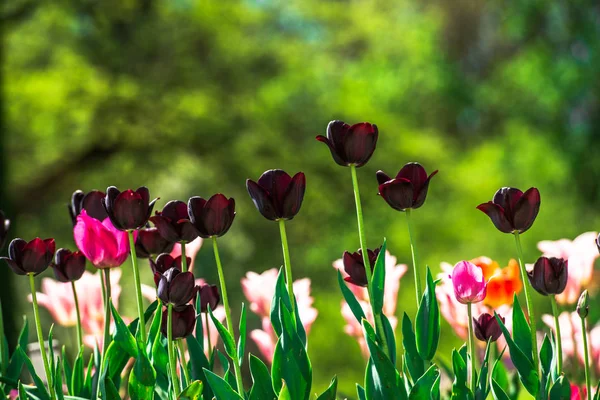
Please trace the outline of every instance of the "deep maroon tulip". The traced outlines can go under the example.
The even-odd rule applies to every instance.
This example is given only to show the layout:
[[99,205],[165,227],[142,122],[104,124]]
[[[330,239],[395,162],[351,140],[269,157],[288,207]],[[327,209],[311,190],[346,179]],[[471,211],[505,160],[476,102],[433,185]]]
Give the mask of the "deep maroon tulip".
[[156,227],[148,227],[139,230],[135,245],[137,257],[146,258],[163,253],[168,253],[172,250],[175,243],[164,239]]
[[263,173],[256,183],[249,179],[246,182],[248,192],[258,210],[265,218],[275,221],[282,219],[287,220],[292,219],[299,211],[303,200],[306,184],[305,173],[299,172],[292,178],[284,170],[274,169]]
[[106,195],[103,199],[102,203],[111,221],[116,228],[123,231],[130,230],[135,230],[144,227],[147,223],[150,217],[152,210],[157,199],[150,201],[149,190],[145,187],[141,187],[134,191],[129,189],[121,193],[116,187],[112,186],[107,188]]
[[218,289],[216,285],[205,284],[197,287],[198,294],[200,297],[200,302],[201,306],[199,311],[204,313],[208,312],[208,307],[209,305],[211,310],[215,310],[220,300],[220,297]]
[[207,201],[200,197],[193,197],[188,200],[188,212],[190,220],[202,238],[219,237],[225,234],[231,226],[235,216],[235,202],[233,198],[228,199],[222,194],[219,193],[214,195]]
[[[344,270],[349,276],[345,278],[345,281],[361,287],[366,287],[368,284],[361,248],[357,252],[351,253],[347,251],[344,252],[343,257]],[[367,250],[371,271],[373,270],[379,253],[381,248],[378,248],[374,250],[369,249]]]
[[379,195],[393,208],[400,211],[404,211],[407,209],[416,209],[420,207],[424,204],[427,195],[430,179],[439,171],[435,171],[428,176],[425,170],[419,163],[414,162],[405,164],[394,179],[391,178],[381,170],[376,173],[379,184]]
[[174,200],[167,203],[161,212],[156,212],[156,215],[150,218],[150,219],[158,229],[160,234],[167,240],[171,242],[190,242],[198,237],[198,233],[189,219],[187,204],[181,201]]
[[2,210],[0,210],[0,247],[1,249],[4,245],[8,232],[10,225],[10,220],[8,220]]
[[505,187],[498,190],[494,196],[493,201],[481,204],[477,208],[487,214],[498,230],[505,233],[512,233],[517,232],[522,233],[528,230],[532,225],[539,211],[541,201],[538,189],[533,187],[529,189],[524,193],[516,188]]
[[194,275],[190,272],[182,272],[176,268],[171,268],[160,276],[158,287],[158,296],[164,304],[173,304],[176,309],[179,310],[193,299],[196,293]]
[[[192,305],[188,305],[179,310],[181,311],[172,310],[172,340],[188,337],[193,332],[197,316]],[[165,307],[162,312],[162,318],[161,331],[165,338],[167,337],[168,309]]]
[[[182,257],[180,256],[173,258],[169,253],[163,253],[158,256],[154,262],[152,259],[149,260],[151,269],[152,269],[154,276],[154,280],[157,288],[160,280],[160,276],[170,269],[175,268],[182,272]],[[190,265],[191,261],[191,257],[186,257],[187,265]]]
[[334,120],[329,123],[327,127],[327,137],[320,135],[316,137],[317,140],[327,144],[336,163],[342,166],[348,166],[353,165],[360,167],[367,163],[375,150],[378,137],[378,129],[376,125],[365,122],[355,124],[351,126],[339,120]]
[[91,217],[101,221],[108,217],[107,213],[103,205],[102,200],[105,196],[105,193],[101,191],[95,190],[85,193],[80,190],[77,190],[72,194],[71,203],[67,206],[74,226],[76,223],[76,219],[83,209],[85,209],[89,217]]
[[[475,335],[480,341],[486,342],[490,339],[493,343],[501,336],[502,332],[500,326],[498,322],[494,316],[487,313],[482,313],[477,319],[473,317],[473,327]],[[501,321],[505,324],[505,318],[499,315],[498,315]]]
[[554,295],[562,293],[565,289],[568,278],[568,261],[561,258],[549,257],[539,257],[532,270],[527,273],[530,282],[533,288],[542,295]]
[[83,274],[86,268],[86,258],[84,254],[79,251],[72,252],[67,249],[61,248],[56,252],[55,261],[52,265],[56,279],[61,282],[73,282],[79,280]]
[[54,255],[55,249],[55,242],[52,238],[43,240],[39,238],[35,238],[29,242],[19,238],[17,238],[11,241],[8,251],[10,257],[0,257],[0,259],[5,260],[9,267],[18,275],[24,275],[32,273],[36,275],[46,270],[50,264]]

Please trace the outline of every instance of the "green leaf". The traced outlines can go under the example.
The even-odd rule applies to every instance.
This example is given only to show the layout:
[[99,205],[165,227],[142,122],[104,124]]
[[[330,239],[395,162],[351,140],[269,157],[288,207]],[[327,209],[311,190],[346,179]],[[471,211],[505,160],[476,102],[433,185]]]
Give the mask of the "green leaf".
[[152,340],[151,357],[151,361],[157,372],[165,376],[168,375],[168,364],[169,360],[167,346],[167,342],[166,338],[163,338],[160,328],[162,323],[162,315],[158,324],[158,329],[154,333],[154,339]]
[[[82,394],[83,386],[85,381],[84,377],[83,358],[83,346],[79,352],[75,360],[74,364],[70,378],[70,387],[71,391],[68,393],[73,396],[79,396]],[[66,379],[69,380],[69,377]],[[65,364],[67,363],[65,360]]]
[[151,400],[153,397],[156,380],[156,372],[147,356],[142,344],[141,341],[138,345],[138,355],[136,359],[132,370],[129,376],[128,389],[129,396],[133,400]]
[[62,378],[63,374],[62,363],[60,359],[60,357],[57,361],[54,377],[53,381],[56,397],[57,400],[64,400],[63,386],[63,382]]
[[386,341],[388,346],[390,358],[392,363],[395,364],[396,362],[396,353],[397,353],[394,329],[393,329],[389,320],[385,314],[381,314],[381,319],[383,324],[385,336]]
[[162,304],[159,299],[157,307],[158,312],[155,312],[150,325],[150,329],[148,333],[148,340],[146,348],[146,355],[152,355],[154,343],[161,338],[161,334],[160,330],[162,323],[162,312],[160,311],[162,307],[158,307],[158,305]]
[[[15,351],[10,358],[10,362],[6,371],[6,377],[10,378],[11,380],[18,381],[20,375],[22,371],[24,363],[24,360],[22,356],[24,353],[17,352]],[[23,320],[23,325],[19,335],[17,346],[18,346],[25,350],[27,349],[29,331],[28,326],[28,320],[24,315]],[[6,348],[6,353],[2,355],[8,358],[8,344],[9,343],[5,342]],[[16,385],[11,387],[16,389]]]
[[416,344],[416,340],[411,320],[405,312],[403,318],[402,327],[403,341],[403,345],[405,353],[405,359],[407,367],[413,382],[415,382],[422,376],[425,371],[425,365],[417,350]]
[[384,237],[384,240],[375,263],[371,280],[371,289],[373,297],[372,301],[373,311],[376,315],[382,314],[384,300],[385,280],[385,263],[386,241]]
[[539,397],[547,398],[552,380],[551,375],[552,371],[553,355],[553,351],[552,344],[548,336],[545,334],[540,351],[539,357],[541,366],[542,380],[540,386],[541,393]]
[[135,358],[138,354],[136,342],[134,336],[124,322],[112,303],[112,299],[110,299],[110,305],[113,318],[115,322],[116,330],[114,337],[114,342],[131,357]]
[[[206,383],[206,377],[203,369],[211,370],[211,366],[200,344],[196,338],[192,336],[188,336],[186,340],[190,357],[188,365],[190,369],[190,378],[193,380],[199,380]],[[212,399],[213,395],[210,385],[204,385],[203,394],[204,399]]]
[[342,292],[344,299],[349,306],[354,316],[359,322],[366,318],[363,310],[360,304],[356,298],[353,292],[347,287],[345,282],[342,277],[341,273],[338,269],[337,273],[338,277],[338,283]]
[[24,363],[34,382],[36,387],[33,393],[41,400],[49,400],[50,398],[49,394],[43,382],[37,374],[33,365],[31,361],[24,352],[23,348],[19,345],[14,352],[19,352],[24,361]]
[[361,386],[358,384],[356,384],[357,394],[359,400],[365,400],[367,399],[365,389]]
[[468,383],[468,377],[467,366],[465,361],[458,351],[454,349],[452,353],[452,361],[454,373],[455,378],[454,379],[452,389],[452,400],[466,400],[473,399],[473,394],[469,388]]
[[252,377],[253,383],[249,396],[249,400],[270,400],[276,398],[271,381],[271,377],[265,364],[258,358],[250,353],[249,358],[249,364]]
[[[204,337],[203,326],[203,320],[202,316],[200,316],[196,319],[195,326],[195,332],[194,336],[198,341],[201,345],[203,342]],[[196,310],[201,310],[201,301],[200,294],[201,293],[197,292],[195,307]],[[206,314],[204,314],[204,317],[206,317]]]
[[491,388],[493,396],[495,400],[510,400],[509,396],[508,396],[502,388],[495,379],[492,379],[491,384]]
[[101,377],[100,386],[100,392],[103,400],[121,400],[118,390],[114,383],[108,376],[104,376],[103,379]]
[[498,355],[496,360],[492,369],[492,377],[500,386],[504,392],[508,391],[510,386],[510,382],[506,368],[502,361],[505,349]]
[[334,376],[328,388],[322,394],[318,396],[316,400],[336,400],[337,388],[337,376]]
[[25,390],[20,380],[18,383],[19,400],[28,400],[29,398],[27,395]]
[[228,355],[233,359],[236,355],[236,350],[235,343],[234,339],[229,332],[225,327],[214,315],[212,311],[208,305],[208,310],[209,314],[223,341],[225,349]]
[[513,340],[522,352],[529,360],[533,365],[532,336],[531,329],[518,300],[518,297],[514,293],[513,321]]
[[216,400],[244,400],[238,393],[236,393],[229,383],[217,375],[210,371],[204,368],[204,371],[208,385],[212,388],[213,393]]
[[280,400],[291,400],[293,399],[291,394],[287,386],[284,380],[282,383],[282,387],[280,391],[279,395],[277,399]]
[[54,324],[51,324],[49,331],[48,338],[48,361],[50,365],[50,372],[53,378],[56,374],[56,360],[54,355],[53,334]]
[[275,332],[277,337],[280,337],[282,333],[282,323],[280,319],[280,306],[283,304],[290,313],[292,309],[290,299],[285,282],[284,276],[282,268],[280,268],[277,279],[275,289],[274,296],[271,305],[270,316],[272,327]]
[[246,341],[246,310],[245,303],[242,303],[242,308],[239,325],[239,339],[238,343],[237,350],[239,365],[241,367],[243,363],[245,349]]
[[488,386],[489,377],[488,376],[489,365],[490,349],[492,342],[488,340],[485,352],[483,361],[481,365],[480,372],[477,382],[475,393],[475,400],[485,400],[488,396],[490,389]]
[[436,366],[432,364],[422,377],[416,382],[411,391],[409,395],[409,400],[417,400],[430,399],[432,392],[432,388],[434,384],[439,378],[440,374]]
[[418,352],[422,359],[428,361],[432,360],[435,355],[438,345],[440,334],[440,312],[435,293],[435,287],[429,266],[427,268],[426,288],[420,303],[416,318],[416,343]]
[[203,389],[203,382],[197,380],[190,383],[181,393],[178,397],[178,400],[201,400]]
[[551,389],[549,395],[549,400],[571,400],[571,389],[570,384],[567,378],[563,375],[561,375],[554,384]]
[[[71,388],[73,371],[68,361],[66,354],[66,346],[63,345],[61,350],[62,368],[64,372],[65,378],[65,382],[67,386],[67,390],[69,394],[73,394]],[[83,377],[81,377],[81,382],[83,381]]]

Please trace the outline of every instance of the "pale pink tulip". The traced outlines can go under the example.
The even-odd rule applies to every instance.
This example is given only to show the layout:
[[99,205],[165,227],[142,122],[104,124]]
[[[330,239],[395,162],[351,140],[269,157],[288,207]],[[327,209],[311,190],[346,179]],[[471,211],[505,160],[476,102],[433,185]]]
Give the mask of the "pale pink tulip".
[[[203,240],[200,236],[191,242],[186,244],[186,257],[192,258],[190,264],[188,267],[188,271],[193,271],[196,256],[200,249],[203,243]],[[170,254],[173,258],[178,258],[181,254],[181,243],[176,243],[173,248]]]
[[593,272],[595,260],[599,257],[598,250],[595,241],[597,237],[597,232],[587,232],[576,237],[573,241],[566,239],[562,239],[555,241],[542,241],[538,243],[538,249],[547,257],[555,257],[568,259],[569,267],[569,272],[567,284],[564,292],[555,297],[558,303],[563,304],[575,304],[583,290],[587,288],[592,281]]
[[451,277],[455,296],[458,301],[463,304],[474,303],[478,303],[484,300],[486,296],[487,286],[482,269],[478,267],[474,264],[468,261],[460,261],[454,266]]

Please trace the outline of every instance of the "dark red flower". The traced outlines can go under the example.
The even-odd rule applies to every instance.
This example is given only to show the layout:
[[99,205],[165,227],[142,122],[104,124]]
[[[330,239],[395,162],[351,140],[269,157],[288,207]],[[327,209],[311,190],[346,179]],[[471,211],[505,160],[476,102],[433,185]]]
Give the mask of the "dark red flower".
[[355,124],[351,126],[339,120],[334,120],[329,123],[327,127],[327,137],[320,135],[316,137],[317,140],[327,144],[336,163],[342,166],[348,166],[353,165],[360,167],[367,163],[375,150],[378,137],[378,129],[376,125],[365,122]]
[[214,195],[207,201],[200,197],[193,197],[188,200],[188,212],[190,220],[202,238],[207,238],[215,236],[219,237],[225,234],[231,226],[235,216],[235,202],[233,198],[228,199],[222,194],[219,193]]
[[[343,257],[344,270],[349,276],[345,278],[345,281],[361,287],[366,287],[368,283],[361,248],[357,252],[351,253],[347,251],[344,252]],[[374,269],[375,263],[379,254],[381,247],[374,250],[369,249],[367,250],[371,271]]]
[[195,281],[194,276],[191,272],[182,272],[176,268],[171,268],[160,276],[158,287],[158,296],[164,305],[173,304],[176,309],[179,310],[193,299],[196,293]]
[[172,250],[175,243],[164,239],[156,227],[149,227],[138,230],[138,236],[135,243],[136,255],[142,258],[146,258],[163,253],[168,253]]
[[404,211],[409,208],[414,209],[421,207],[424,203],[428,192],[428,188],[430,180],[439,171],[435,171],[428,176],[425,170],[419,163],[414,162],[412,163],[407,163],[398,173],[395,178],[391,178],[381,170],[376,173],[379,184],[379,195],[393,208],[400,211]]
[[568,260],[552,257],[539,257],[532,270],[527,273],[530,282],[533,288],[539,293],[543,295],[554,295],[562,293],[565,290],[568,278]]
[[10,225],[10,220],[8,220],[2,210],[0,210],[0,247],[1,249],[4,245],[7,236]]
[[79,251],[72,252],[67,249],[61,248],[56,252],[55,261],[52,265],[56,279],[61,282],[73,282],[79,280],[83,274],[86,268],[86,258],[84,254]]
[[103,205],[102,201],[105,196],[105,193],[101,191],[95,190],[85,193],[80,190],[77,190],[72,194],[71,203],[67,206],[74,226],[76,223],[76,219],[83,209],[85,209],[89,217],[91,217],[101,221],[108,217],[107,213]]
[[[487,313],[482,313],[477,319],[473,317],[473,329],[476,337],[481,341],[486,342],[490,339],[493,343],[500,337],[502,333],[498,322],[494,316]],[[498,315],[501,321],[505,324],[505,318],[499,315]]]
[[208,312],[208,307],[209,305],[211,310],[215,310],[220,300],[220,297],[218,289],[216,285],[205,284],[197,287],[198,294],[200,297],[200,302],[201,306],[199,311],[204,313]]
[[152,210],[157,199],[150,201],[149,190],[145,187],[141,187],[134,191],[129,189],[121,193],[116,187],[112,186],[107,188],[106,195],[103,199],[102,203],[111,221],[116,228],[122,231],[140,229],[146,225],[150,217]]
[[[159,283],[161,275],[163,275],[167,271],[172,268],[177,268],[181,273],[182,269],[182,257],[180,256],[173,258],[169,253],[163,253],[158,256],[155,261],[149,258],[150,266],[154,275],[154,280],[157,287]],[[191,257],[186,257],[187,265],[189,266],[191,262]]]
[[151,217],[150,219],[158,229],[160,234],[167,240],[171,242],[190,242],[198,237],[198,233],[189,219],[188,210],[186,203],[174,199],[166,204],[161,212],[157,211],[155,216]]
[[[181,311],[172,310],[172,340],[188,337],[193,332],[197,316],[195,311],[192,305],[188,305],[179,310]],[[165,338],[167,337],[168,317],[168,308],[164,306],[162,313],[162,318],[161,331]]]
[[539,211],[541,201],[538,189],[533,187],[529,189],[524,193],[516,188],[505,187],[498,190],[494,196],[493,201],[481,204],[477,208],[488,215],[488,216],[499,231],[506,233],[512,233],[517,232],[522,233],[528,230],[532,225]]
[[5,260],[9,267],[18,275],[35,274],[39,274],[47,269],[51,262],[55,251],[55,242],[52,238],[43,240],[39,238],[35,238],[29,242],[19,238],[17,238],[11,241],[8,251],[9,257],[0,257],[0,259]]
[[299,172],[292,178],[284,170],[274,169],[263,173],[256,183],[249,179],[246,182],[248,192],[259,212],[266,218],[270,220],[276,221],[280,219],[288,220],[293,218],[299,211],[303,200],[306,184],[305,173]]

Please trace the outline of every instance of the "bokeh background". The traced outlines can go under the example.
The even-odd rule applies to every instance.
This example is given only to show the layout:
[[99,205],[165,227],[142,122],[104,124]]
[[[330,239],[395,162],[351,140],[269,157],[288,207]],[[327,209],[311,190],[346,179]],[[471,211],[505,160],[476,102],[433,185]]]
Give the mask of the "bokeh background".
[[[600,229],[600,73],[600,4],[591,0],[546,2],[542,0],[488,1],[458,0],[301,1],[83,0],[7,0],[0,6],[3,31],[3,117],[0,133],[0,206],[12,220],[11,237],[55,237],[58,247],[73,247],[72,228],[66,206],[74,189],[134,188],[146,184],[161,208],[168,200],[222,192],[236,199],[237,217],[230,232],[220,242],[236,319],[243,297],[239,283],[247,271],[261,271],[282,265],[278,225],[266,220],[255,210],[245,188],[245,178],[257,179],[262,172],[273,167],[307,174],[307,192],[300,214],[287,225],[295,277],[309,277],[319,315],[311,331],[309,350],[314,369],[314,391],[322,391],[335,373],[339,377],[341,391],[354,397],[354,383],[361,381],[365,365],[355,340],[344,334],[336,275],[331,263],[345,251],[359,248],[349,170],[334,163],[326,146],[314,140],[332,119],[377,123],[381,136],[371,162],[358,170],[369,247],[378,246],[386,236],[389,250],[403,263],[410,263],[410,250],[404,215],[389,208],[377,195],[376,170],[394,173],[406,162],[419,160],[428,171],[441,170],[431,183],[427,203],[413,214],[422,261],[439,271],[439,264],[488,255],[504,265],[515,255],[513,237],[499,233],[475,205],[488,200],[500,186],[539,187],[543,199],[537,223],[522,238],[527,261],[532,263],[539,254],[535,244],[542,239],[574,238],[581,232]],[[30,316],[27,282],[0,266],[0,290],[10,342],[14,343],[24,313]],[[212,250],[206,245],[197,256],[196,276],[216,281]],[[398,311],[415,315],[411,272],[402,279]],[[121,297],[122,312],[135,316],[134,291],[125,289]],[[444,321],[444,351],[460,344]],[[63,344],[73,340],[73,331],[58,327],[55,334]],[[132,285],[130,263],[124,264],[122,286]],[[548,302],[538,301],[539,310],[550,311]],[[42,314],[49,326],[50,316],[44,308]],[[150,284],[149,267],[142,276]],[[258,317],[249,321],[256,328]]]

